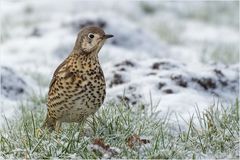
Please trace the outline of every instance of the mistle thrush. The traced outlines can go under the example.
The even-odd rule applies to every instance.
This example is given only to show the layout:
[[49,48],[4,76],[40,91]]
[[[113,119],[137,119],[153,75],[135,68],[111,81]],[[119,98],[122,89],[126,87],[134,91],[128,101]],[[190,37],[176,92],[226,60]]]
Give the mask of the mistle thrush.
[[52,130],[54,129],[57,130],[60,128],[62,122],[76,122],[78,123],[83,121],[90,115],[95,113],[100,107],[103,103],[105,96],[106,91],[106,86],[103,72],[100,65],[98,58],[98,54],[106,39],[113,37],[113,35],[109,35],[104,32],[100,27],[84,27],[79,33],[73,49],[69,56],[59,65],[53,75],[50,85],[48,94],[47,105],[47,115],[43,127]]

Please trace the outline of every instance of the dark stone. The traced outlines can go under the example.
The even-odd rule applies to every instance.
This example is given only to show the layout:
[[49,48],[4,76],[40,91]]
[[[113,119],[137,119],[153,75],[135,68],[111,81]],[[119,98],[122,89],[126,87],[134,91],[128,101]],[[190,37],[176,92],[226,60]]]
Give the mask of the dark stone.
[[156,75],[156,73],[154,72],[150,72],[152,73],[149,73],[145,76],[149,76]]
[[126,69],[124,68],[120,68],[119,71],[126,71]]
[[225,76],[222,72],[222,71],[218,69],[215,69],[213,70],[216,75],[217,75],[218,79],[218,80],[223,87],[227,86],[228,84],[227,80]]
[[171,94],[174,93],[172,89],[164,89],[163,92],[167,94]]
[[84,27],[89,26],[97,26],[104,29],[107,25],[106,21],[105,21],[101,19],[96,19],[98,20],[82,20],[77,22],[73,22],[72,25],[72,26],[74,29],[74,30],[78,31]]
[[22,92],[23,94],[24,90],[23,88],[19,88],[18,87],[17,92],[21,94]]
[[122,62],[115,65],[115,67],[123,66],[127,66],[134,67],[136,65],[134,63],[128,60],[126,60]]
[[178,67],[174,64],[172,64],[168,62],[157,62],[152,65],[152,69],[156,70],[161,69],[169,70],[170,69]]
[[11,68],[7,67],[1,67],[1,94],[6,97],[12,99],[16,100],[17,99],[26,92],[25,89],[27,86],[24,80],[14,72]]
[[224,75],[221,70],[215,69],[214,70],[215,74],[219,77],[224,77]]
[[227,87],[228,83],[226,80],[221,80],[219,81],[221,85],[225,87],[226,85]]
[[138,102],[142,97],[140,94],[136,94],[132,93],[131,95],[125,96],[126,95],[122,96],[117,96],[118,99],[125,103],[129,105],[136,105]]
[[137,88],[133,86],[129,86],[128,89],[132,91],[134,90],[135,92],[136,89]]
[[202,87],[206,90],[211,89],[215,89],[217,86],[215,81],[210,78],[201,78],[203,79],[192,78],[192,81],[196,82]]
[[166,83],[162,82],[159,82],[158,85],[158,89],[162,89],[162,87],[166,86]]
[[154,63],[152,67],[152,69],[159,69],[160,63]]
[[130,101],[130,99],[126,96],[117,96],[117,98],[124,102],[128,104]]
[[114,86],[115,85],[123,84],[124,82],[124,80],[123,80],[121,75],[116,73],[115,73],[111,82],[109,86],[110,87]]
[[135,105],[137,104],[137,101],[134,101],[130,104]]
[[187,81],[183,79],[182,75],[172,75],[171,78],[171,80],[175,81],[176,84],[182,87],[186,88],[188,86]]
[[132,97],[135,99],[143,97],[142,96],[138,94],[136,95],[137,94],[132,94]]
[[29,35],[32,36],[37,37],[41,37],[42,35],[42,34],[39,28],[34,28],[31,34]]

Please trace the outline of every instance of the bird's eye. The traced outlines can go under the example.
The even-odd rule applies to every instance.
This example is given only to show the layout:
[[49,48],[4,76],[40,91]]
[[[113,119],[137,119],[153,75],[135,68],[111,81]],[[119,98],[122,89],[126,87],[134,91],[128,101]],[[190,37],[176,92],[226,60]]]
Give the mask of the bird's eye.
[[88,35],[88,39],[89,37],[90,39],[94,38],[94,34],[93,33],[89,33]]

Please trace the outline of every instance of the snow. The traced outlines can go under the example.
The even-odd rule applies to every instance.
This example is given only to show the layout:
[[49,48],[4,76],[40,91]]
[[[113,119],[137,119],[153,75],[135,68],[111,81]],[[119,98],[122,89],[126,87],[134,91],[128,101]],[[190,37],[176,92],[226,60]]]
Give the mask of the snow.
[[[239,39],[239,35],[235,33],[238,31],[236,30],[232,30],[227,27],[225,27],[221,26],[216,29],[216,27],[214,26],[205,26],[205,24],[197,22],[189,22],[186,24],[187,28],[186,27],[185,31],[182,36],[187,40],[185,41],[201,42],[206,41],[210,42],[227,43],[238,43]],[[196,32],[196,30],[202,31],[200,32]],[[229,38],[223,38],[227,36]]]
[[[17,100],[10,94],[10,99],[1,91],[1,113],[8,118],[13,117],[15,108],[17,109],[17,105],[33,92],[37,94],[47,94],[48,84],[55,69],[69,53],[74,45],[77,33],[81,26],[89,24],[102,25],[106,33],[114,34],[114,38],[106,43],[99,54],[102,66],[107,82],[107,96],[106,103],[123,95],[129,99],[130,104],[141,102],[147,104],[160,102],[156,111],[163,114],[170,110],[182,115],[187,118],[194,112],[197,105],[202,111],[219,100],[223,104],[231,104],[239,94],[239,64],[238,60],[233,64],[226,65],[207,56],[207,62],[203,63],[202,59],[206,43],[212,49],[219,43],[222,47],[231,45],[239,50],[239,33],[235,26],[236,20],[222,15],[209,17],[215,19],[211,22],[188,16],[205,10],[208,2],[195,3],[165,2],[154,1],[150,3],[143,2],[153,8],[153,14],[146,13],[143,8],[144,3],[136,1],[127,2],[103,1],[84,1],[70,0],[67,4],[64,0],[44,1],[3,1],[0,15],[2,24],[1,29],[2,42],[1,47],[1,65],[11,68],[26,84],[29,88],[28,94]],[[215,87],[210,85],[206,90],[200,83],[205,79],[210,79],[210,84],[213,80]],[[173,80],[173,76],[181,75],[183,80],[187,82],[187,87],[178,84],[178,79]],[[162,62],[167,63],[158,69],[152,69],[153,64]],[[124,65],[118,65],[127,61],[133,62],[134,66]],[[110,85],[116,74],[117,84]],[[220,70],[224,76],[214,73],[215,69]],[[212,5],[213,11],[223,4]],[[45,79],[46,82],[39,86],[39,79]],[[233,3],[224,4],[231,9]],[[42,78],[36,78],[36,74],[40,74]],[[220,83],[222,81],[227,82],[226,86]],[[160,88],[160,82],[165,84]],[[119,74],[122,78],[119,82]],[[18,82],[13,84],[18,86]],[[230,53],[234,55],[239,53]],[[151,93],[152,99],[149,99]]]
[[10,68],[4,67],[2,67],[0,68],[1,72],[1,94],[6,97],[10,99],[15,99],[19,98],[24,94],[25,90],[27,87],[25,82],[14,72]]
[[[184,117],[187,117],[195,112],[195,108],[196,106],[200,107],[200,111],[202,111],[218,100],[223,104],[228,104],[234,101],[237,96],[239,89],[238,87],[239,71],[223,66],[222,67],[210,66],[193,67],[173,60],[163,59],[158,60],[149,58],[147,61],[133,61],[134,67],[123,65],[116,67],[112,66],[110,72],[116,74],[123,78],[122,84],[116,83],[116,87],[109,89],[107,93],[107,98],[111,99],[112,98],[121,97],[123,88],[124,88],[124,93],[125,99],[129,99],[130,104],[135,104],[137,101],[144,104],[150,104],[151,100],[155,103],[160,101],[156,112],[163,111],[164,114],[168,111],[174,111]],[[111,79],[115,79],[106,75],[108,85],[112,83]],[[153,69],[154,64],[159,64],[159,68],[155,65],[157,69]],[[118,71],[123,67],[125,71]],[[219,77],[219,73],[225,76]],[[226,87],[224,83],[228,83]],[[151,99],[150,100],[150,94],[151,92]]]

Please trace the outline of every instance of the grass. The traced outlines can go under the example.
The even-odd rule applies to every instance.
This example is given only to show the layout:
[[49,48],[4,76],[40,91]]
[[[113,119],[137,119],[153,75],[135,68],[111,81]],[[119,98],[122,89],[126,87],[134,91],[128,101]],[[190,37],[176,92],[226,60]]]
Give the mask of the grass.
[[210,24],[221,25],[229,26],[233,27],[237,29],[239,28],[239,13],[238,15],[239,7],[239,1],[208,1],[208,2],[201,4],[201,1],[197,6],[199,7],[188,7],[188,10],[178,10],[178,15],[183,18],[188,18],[202,21]]
[[179,35],[180,31],[179,28],[182,28],[181,24],[180,26],[179,24],[177,29],[175,26],[165,23],[161,23],[163,24],[156,25],[158,26],[153,28],[161,39],[165,40],[167,43],[171,44],[178,45],[182,43],[183,43],[180,38],[180,33]]
[[231,44],[217,43],[215,44],[203,43],[203,50],[202,59],[201,57],[202,62],[206,63],[210,60],[216,62],[221,62],[225,64],[234,64],[239,63],[239,48],[238,44]]
[[154,14],[152,13],[156,12],[157,7],[148,3],[144,2],[146,1],[141,1],[140,4],[141,9],[147,14]]
[[6,119],[5,124],[0,130],[0,137],[1,157],[14,159],[25,158],[43,159],[44,158],[82,158],[86,159],[107,158],[141,158],[156,159],[179,158],[239,158],[239,103],[238,101],[233,105],[223,107],[216,105],[211,107],[201,114],[197,109],[195,115],[197,122],[192,118],[186,122],[188,127],[184,129],[181,125],[173,124],[168,120],[173,117],[169,114],[162,118],[154,112],[150,113],[146,111],[147,107],[155,107],[142,105],[130,107],[123,102],[118,104],[110,103],[100,109],[94,117],[90,117],[85,124],[65,124],[60,134],[46,132],[38,134],[37,130],[42,124],[45,114],[45,97],[39,98],[35,96],[28,101],[19,105],[21,116],[10,119]]

